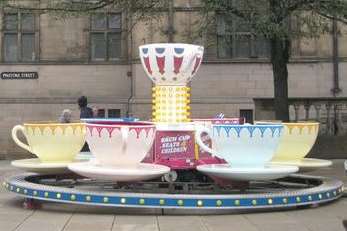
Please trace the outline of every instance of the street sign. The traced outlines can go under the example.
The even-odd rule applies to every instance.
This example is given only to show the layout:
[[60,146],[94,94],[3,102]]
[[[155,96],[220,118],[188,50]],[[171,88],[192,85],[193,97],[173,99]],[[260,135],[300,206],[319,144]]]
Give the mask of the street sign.
[[38,79],[38,73],[36,72],[2,72],[1,75],[1,79]]

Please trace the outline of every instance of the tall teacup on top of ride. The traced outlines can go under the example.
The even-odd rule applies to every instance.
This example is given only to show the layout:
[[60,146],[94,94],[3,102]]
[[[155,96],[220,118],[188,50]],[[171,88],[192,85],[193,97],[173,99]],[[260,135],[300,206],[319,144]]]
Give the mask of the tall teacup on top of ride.
[[153,106],[152,117],[154,122],[176,124],[174,123],[190,122],[190,89],[187,85],[196,73],[202,61],[204,48],[200,46],[188,44],[176,43],[157,43],[155,44],[148,44],[139,47],[140,58],[145,71],[147,75],[155,85],[152,90],[153,92]]

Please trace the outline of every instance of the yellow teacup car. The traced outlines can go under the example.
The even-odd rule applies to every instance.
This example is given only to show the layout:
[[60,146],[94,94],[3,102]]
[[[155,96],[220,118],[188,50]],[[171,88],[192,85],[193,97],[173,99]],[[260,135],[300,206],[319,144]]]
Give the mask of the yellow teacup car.
[[[309,158],[305,158],[315,144],[318,135],[319,129],[319,122],[290,122],[288,123],[282,123],[285,127],[282,131],[282,137],[278,147],[273,158],[271,162],[272,164],[289,165],[294,165],[298,166],[302,168],[309,168],[324,167],[329,166],[333,163],[331,161],[316,159]],[[255,123],[280,123],[280,121],[258,121]]]
[[282,137],[278,148],[272,160],[275,161],[286,161],[290,160],[291,161],[295,160],[298,161],[303,159],[309,152],[312,148],[316,141],[318,135],[319,127],[319,122],[300,122],[298,123],[282,123],[284,126]]
[[[82,148],[85,142],[86,127],[84,123],[77,122],[75,123],[37,122],[31,123],[24,123],[24,125],[16,125],[12,130],[12,137],[16,144],[22,148],[34,154],[39,158],[41,162],[52,163],[72,162],[77,154]],[[28,145],[19,140],[17,136],[18,130],[22,132],[27,140]]]

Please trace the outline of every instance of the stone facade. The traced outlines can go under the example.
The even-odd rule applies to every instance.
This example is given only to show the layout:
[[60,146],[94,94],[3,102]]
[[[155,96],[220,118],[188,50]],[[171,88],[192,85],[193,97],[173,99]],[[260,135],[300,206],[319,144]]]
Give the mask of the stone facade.
[[[0,62],[0,72],[6,72],[31,71],[38,72],[39,78],[32,80],[0,80],[0,103],[2,108],[0,112],[0,158],[13,158],[26,153],[15,145],[10,136],[11,127],[26,121],[45,120],[56,120],[64,108],[72,109],[74,118],[78,118],[79,113],[76,102],[77,98],[82,95],[87,96],[91,105],[103,109],[121,109],[121,116],[131,115],[144,119],[151,119],[151,90],[152,84],[146,76],[138,59],[137,47],[143,43],[168,42],[168,34],[164,32],[168,26],[167,14],[163,12],[162,20],[143,23],[139,22],[131,33],[122,33],[121,59],[109,62],[93,62],[90,58],[90,18],[86,16],[62,20],[46,14],[40,15],[36,20],[38,58],[36,62],[5,63],[2,56]],[[174,42],[183,42],[198,43],[206,46],[205,60],[198,73],[192,83],[192,117],[211,117],[221,112],[231,117],[240,115],[240,110],[250,109],[255,111],[254,118],[258,117],[253,98],[273,98],[273,86],[271,65],[265,59],[246,59],[242,60],[224,59],[218,59],[215,42],[208,46],[200,40],[195,40],[193,35],[194,23],[200,16],[193,10],[185,10],[197,6],[199,1],[187,0],[175,0],[175,9],[173,14]],[[330,35],[323,35],[320,39],[305,41],[294,41],[293,46],[293,58],[289,68],[289,97],[332,97],[333,79],[332,48],[332,40]],[[347,55],[347,46],[345,42],[346,38],[343,29],[339,38],[340,44],[339,54],[340,58],[339,69],[340,87],[342,91],[338,96],[347,98],[347,64],[344,59]],[[0,36],[0,51],[3,47],[3,36]],[[126,27],[126,23],[121,26]]]

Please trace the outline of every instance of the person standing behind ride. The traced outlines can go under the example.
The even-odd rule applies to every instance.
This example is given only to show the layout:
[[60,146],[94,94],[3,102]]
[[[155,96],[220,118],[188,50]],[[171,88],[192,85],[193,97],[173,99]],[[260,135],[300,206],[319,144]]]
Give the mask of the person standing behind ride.
[[70,123],[71,121],[72,114],[71,110],[67,109],[64,109],[60,117],[59,118],[59,122],[62,123]]
[[80,109],[80,119],[89,118],[93,118],[93,112],[91,108],[89,107],[88,106],[88,102],[86,97],[85,96],[81,96],[78,100],[78,104]]
[[[87,97],[83,96],[82,96],[78,99],[78,103],[80,110],[80,119],[91,118],[93,118],[93,111],[88,105]],[[82,152],[90,152],[89,147],[87,143],[85,143],[81,151]]]
[[95,105],[93,108],[92,106],[93,118],[98,118],[98,109]]

